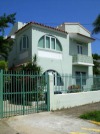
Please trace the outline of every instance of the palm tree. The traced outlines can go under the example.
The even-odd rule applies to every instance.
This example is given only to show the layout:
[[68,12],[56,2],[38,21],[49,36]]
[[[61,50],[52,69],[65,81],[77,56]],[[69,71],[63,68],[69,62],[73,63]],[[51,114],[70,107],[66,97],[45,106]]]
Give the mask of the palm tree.
[[100,33],[100,14],[99,14],[93,23],[93,24],[94,30],[93,28],[92,34],[96,34]]

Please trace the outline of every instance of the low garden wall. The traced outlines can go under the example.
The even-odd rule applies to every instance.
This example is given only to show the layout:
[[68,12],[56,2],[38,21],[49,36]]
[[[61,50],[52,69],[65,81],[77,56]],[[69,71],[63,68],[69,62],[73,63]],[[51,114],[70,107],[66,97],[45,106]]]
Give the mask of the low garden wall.
[[100,90],[96,91],[92,91],[82,92],[72,93],[58,94],[54,94],[53,83],[53,78],[54,77],[50,76],[50,110],[54,110],[66,108],[78,106],[91,103],[95,102],[99,102],[100,100]]

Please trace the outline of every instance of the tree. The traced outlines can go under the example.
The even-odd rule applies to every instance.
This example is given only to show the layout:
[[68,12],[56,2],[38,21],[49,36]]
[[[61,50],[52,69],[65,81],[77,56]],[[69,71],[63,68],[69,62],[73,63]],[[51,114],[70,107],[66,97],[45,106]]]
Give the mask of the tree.
[[98,75],[100,75],[100,55],[96,54],[91,55],[93,56],[93,64],[94,62],[93,70],[93,74]]
[[1,16],[0,17],[0,54],[7,62],[8,55],[11,50],[13,44],[13,40],[10,38],[5,39],[4,37],[5,31],[6,28],[10,27],[10,24],[14,24],[15,22],[15,15],[17,14],[13,13],[15,14],[11,14],[7,15],[5,14]]
[[7,62],[3,60],[1,60],[0,63],[0,69],[7,70]]
[[99,14],[93,23],[93,24],[94,30],[93,28],[92,34],[96,34],[100,33],[100,14]]

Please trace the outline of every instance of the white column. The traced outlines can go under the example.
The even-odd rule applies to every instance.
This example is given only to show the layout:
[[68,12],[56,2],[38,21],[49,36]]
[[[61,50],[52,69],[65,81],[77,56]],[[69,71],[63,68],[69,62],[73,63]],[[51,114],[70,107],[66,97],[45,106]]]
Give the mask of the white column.
[[53,75],[49,75],[49,83],[50,95],[50,111],[53,110],[54,110],[54,80]]

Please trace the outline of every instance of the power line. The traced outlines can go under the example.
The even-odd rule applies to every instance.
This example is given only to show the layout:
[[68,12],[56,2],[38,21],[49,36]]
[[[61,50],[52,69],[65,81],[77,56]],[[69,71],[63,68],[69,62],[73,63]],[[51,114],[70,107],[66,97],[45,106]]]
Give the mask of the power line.
[[94,36],[92,37],[95,38],[95,39],[100,41],[100,38],[98,38]]

